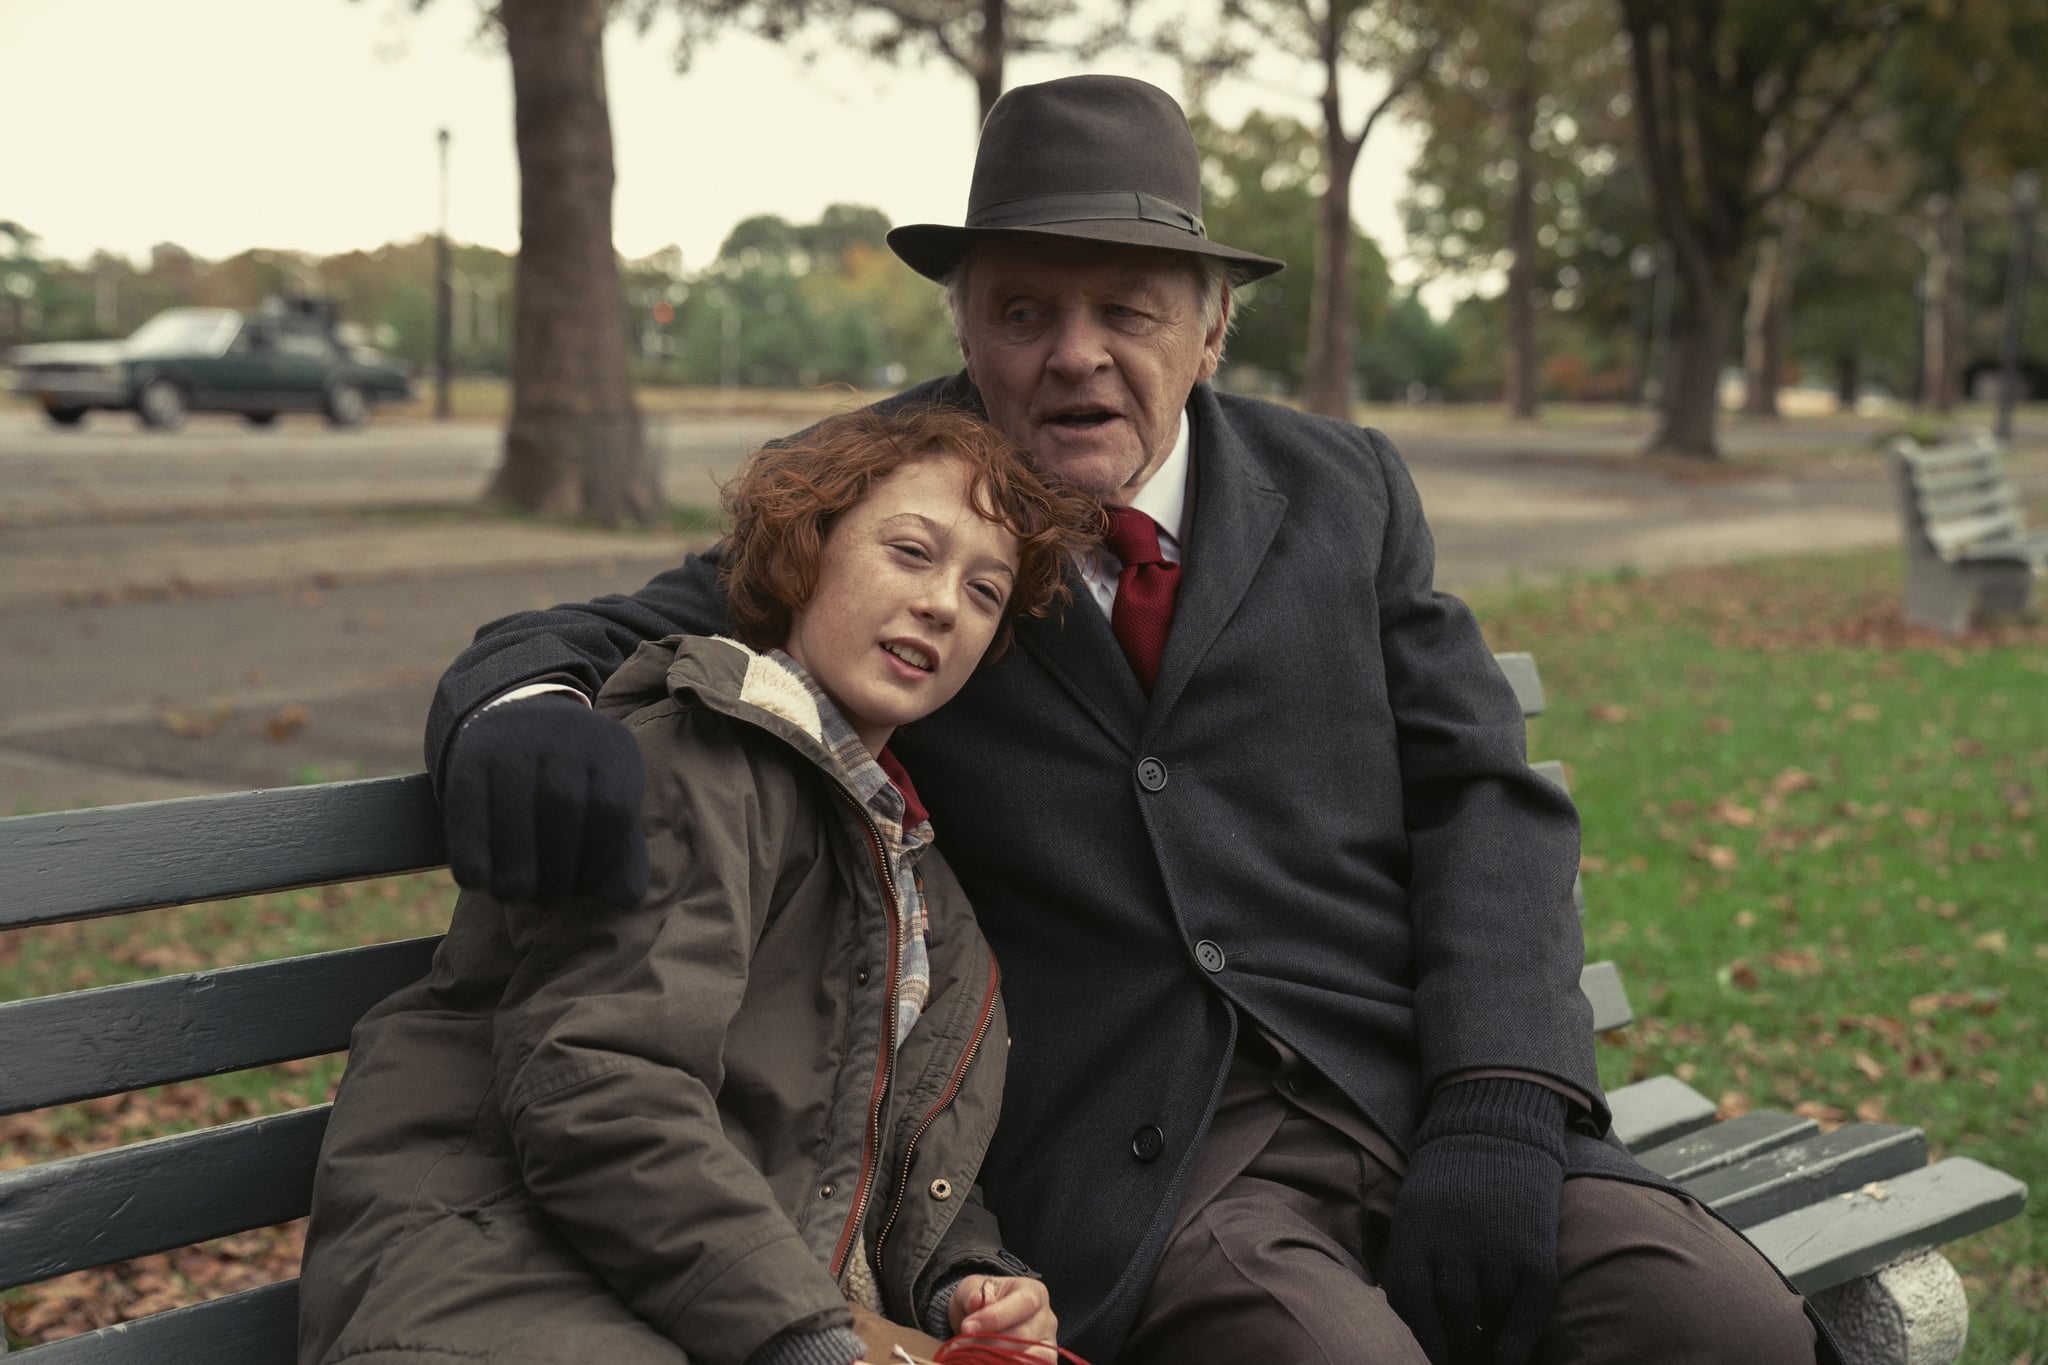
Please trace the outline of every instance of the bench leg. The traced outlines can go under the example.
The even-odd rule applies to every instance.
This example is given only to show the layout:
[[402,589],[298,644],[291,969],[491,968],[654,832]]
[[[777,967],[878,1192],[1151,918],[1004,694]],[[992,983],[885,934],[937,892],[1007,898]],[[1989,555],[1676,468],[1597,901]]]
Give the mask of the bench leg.
[[1908,554],[1906,568],[1904,615],[1909,622],[1932,627],[1948,635],[1960,634],[1968,629],[1979,598],[1980,581],[1976,575],[1927,554]]
[[1869,1275],[1812,1296],[1812,1305],[1832,1329],[1849,1365],[1952,1365],[1962,1352],[1967,1338],[1968,1310],[1960,1278],[1945,1257],[1933,1249],[1905,1257]]
[[1980,613],[1985,619],[2024,616],[2034,577],[2026,565],[2013,564],[1982,567],[1979,591]]

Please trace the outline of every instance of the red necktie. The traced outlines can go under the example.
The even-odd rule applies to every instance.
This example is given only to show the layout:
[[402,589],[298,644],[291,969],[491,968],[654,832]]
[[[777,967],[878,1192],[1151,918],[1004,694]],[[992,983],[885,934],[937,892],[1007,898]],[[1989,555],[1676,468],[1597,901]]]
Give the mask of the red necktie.
[[1181,566],[1165,559],[1161,552],[1157,525],[1149,515],[1128,507],[1111,508],[1111,525],[1106,544],[1123,564],[1111,616],[1111,626],[1147,695],[1153,690],[1172,619]]

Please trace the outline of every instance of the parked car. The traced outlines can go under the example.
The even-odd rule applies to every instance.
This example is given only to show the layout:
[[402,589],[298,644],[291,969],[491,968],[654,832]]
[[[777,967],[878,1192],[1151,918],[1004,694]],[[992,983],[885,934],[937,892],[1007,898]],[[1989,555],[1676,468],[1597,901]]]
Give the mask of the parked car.
[[407,371],[374,352],[346,345],[336,336],[332,310],[313,301],[277,301],[252,314],[221,308],[174,308],[159,314],[124,341],[19,345],[11,354],[15,391],[36,399],[54,423],[73,427],[92,409],[135,411],[147,427],[174,430],[191,411],[239,412],[252,424],[267,425],[282,411],[319,411],[337,428],[361,425],[376,402],[407,399],[413,394]]

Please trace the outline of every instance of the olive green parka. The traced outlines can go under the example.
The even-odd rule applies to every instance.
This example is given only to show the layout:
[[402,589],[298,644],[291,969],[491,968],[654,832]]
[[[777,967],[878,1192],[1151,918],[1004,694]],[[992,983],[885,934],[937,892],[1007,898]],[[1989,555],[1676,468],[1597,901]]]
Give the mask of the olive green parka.
[[301,1292],[301,1365],[471,1365],[475,1362],[738,1365],[775,1334],[849,1323],[841,1285],[848,1257],[867,1255],[889,1316],[916,1325],[940,1283],[969,1268],[1014,1273],[973,1182],[997,1120],[1008,1039],[993,958],[951,873],[933,850],[918,867],[930,919],[931,993],[919,1021],[892,1056],[888,1043],[896,982],[896,904],[879,835],[826,746],[808,691],[776,662],[723,639],[677,637],[641,648],[597,699],[635,733],[645,758],[650,893],[635,910],[544,910],[463,893],[429,976],[378,1006],[358,1026],[319,1163]]

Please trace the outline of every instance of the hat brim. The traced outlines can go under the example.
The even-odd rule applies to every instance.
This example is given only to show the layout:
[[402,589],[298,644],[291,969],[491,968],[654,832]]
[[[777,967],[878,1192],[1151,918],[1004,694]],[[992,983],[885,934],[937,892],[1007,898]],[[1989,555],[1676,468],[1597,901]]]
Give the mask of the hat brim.
[[1023,228],[978,228],[931,224],[897,226],[886,234],[887,244],[905,264],[927,278],[942,282],[972,247],[986,241],[1001,238],[1064,240],[1144,247],[1222,260],[1232,284],[1244,284],[1274,274],[1286,267],[1283,261],[1226,246],[1170,225],[1141,220],[1120,218],[1077,220]]

